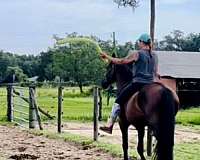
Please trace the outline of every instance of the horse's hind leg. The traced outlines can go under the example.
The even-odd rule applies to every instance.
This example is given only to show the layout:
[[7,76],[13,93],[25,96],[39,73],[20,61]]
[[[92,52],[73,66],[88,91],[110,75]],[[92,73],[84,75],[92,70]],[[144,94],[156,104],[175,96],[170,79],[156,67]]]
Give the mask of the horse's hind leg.
[[138,143],[137,150],[141,158],[141,160],[146,160],[143,153],[144,153],[144,145],[143,141],[144,137],[144,126],[141,126],[137,128],[138,132]]
[[122,144],[124,155],[124,160],[128,160],[128,126],[122,126],[125,124],[119,123],[120,124],[120,128],[122,133]]

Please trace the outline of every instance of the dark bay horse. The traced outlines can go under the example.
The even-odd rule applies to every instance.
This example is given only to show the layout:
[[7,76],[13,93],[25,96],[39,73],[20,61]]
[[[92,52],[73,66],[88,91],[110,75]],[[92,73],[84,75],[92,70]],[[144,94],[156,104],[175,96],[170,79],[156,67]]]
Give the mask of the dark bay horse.
[[[140,91],[133,95],[125,105],[121,106],[121,110],[119,118],[119,123],[122,134],[123,145],[122,143],[124,155],[124,160],[128,160],[128,127],[133,124],[138,132],[138,143],[137,150],[142,160],[146,160],[143,154],[143,142],[145,126],[149,126],[152,130],[155,137],[157,141],[156,149],[154,159],[159,160],[173,160],[174,133],[175,127],[175,116],[178,110],[179,105],[179,101],[178,97],[175,92],[160,83],[157,82],[144,86]],[[105,80],[102,81],[102,87],[106,88],[112,83],[116,82],[117,88],[119,92],[125,86],[129,83],[131,83],[132,77],[131,64],[125,65],[118,65],[110,63],[107,68],[107,72]]]

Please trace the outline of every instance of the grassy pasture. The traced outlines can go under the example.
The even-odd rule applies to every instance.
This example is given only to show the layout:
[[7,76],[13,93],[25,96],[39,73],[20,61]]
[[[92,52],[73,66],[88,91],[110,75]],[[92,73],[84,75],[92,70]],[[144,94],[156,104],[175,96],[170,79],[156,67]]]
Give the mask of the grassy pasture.
[[[65,88],[64,91],[63,112],[64,112],[63,116],[63,120],[70,121],[68,120],[79,121],[92,121],[93,117],[93,98],[92,93],[90,88],[84,88],[85,93],[81,95],[78,89],[74,87],[72,88]],[[37,102],[41,108],[47,111],[52,115],[57,116],[57,88],[38,88],[37,91]],[[197,143],[181,143],[175,145],[175,156],[176,160],[197,160],[200,156],[200,145],[197,141]],[[192,109],[180,110],[176,117],[176,122],[179,124],[186,125],[189,127],[196,128],[199,132],[200,128],[200,108],[190,108]],[[0,88],[0,121],[6,121],[6,88]],[[122,153],[121,146],[114,146],[110,144],[101,144],[100,141],[97,145],[95,141],[95,146],[98,147],[103,148],[107,151],[113,154],[118,155]],[[107,97],[103,96],[103,120],[106,120],[109,115],[114,98],[112,98],[109,106],[106,105],[106,98]],[[74,138],[73,141],[76,142],[80,142],[80,138]],[[90,143],[94,145],[92,140],[88,141],[88,139],[86,143]],[[47,119],[43,115],[43,120]],[[55,134],[55,139],[57,136]]]
[[[92,121],[93,117],[93,99],[92,92],[91,88],[88,87],[84,88],[84,93],[82,94],[80,93],[78,88],[74,87],[69,88],[66,87],[63,91],[63,99],[64,97],[63,106],[63,120]],[[37,102],[39,106],[50,114],[56,117],[57,115],[57,88],[37,88]],[[189,125],[200,125],[200,108],[189,108],[191,109],[181,110],[179,111],[176,117],[176,121],[178,124]],[[0,88],[0,119],[5,119],[6,113],[6,89],[4,88]],[[108,107],[106,104],[106,98],[104,94],[103,99],[103,120],[106,120],[109,115],[111,110],[111,106],[114,101],[114,98],[111,99],[110,104]],[[42,118],[45,119],[45,117]],[[19,98],[18,101],[19,103]]]

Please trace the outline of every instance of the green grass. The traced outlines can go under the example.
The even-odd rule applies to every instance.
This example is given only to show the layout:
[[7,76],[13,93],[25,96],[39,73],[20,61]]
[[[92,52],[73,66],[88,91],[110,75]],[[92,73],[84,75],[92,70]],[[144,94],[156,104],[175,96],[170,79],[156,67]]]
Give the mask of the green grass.
[[[63,120],[69,120],[88,121],[92,121],[93,117],[93,98],[91,88],[86,88],[84,89],[84,93],[80,93],[80,91],[76,88],[65,88],[63,94],[63,100],[64,98],[63,105]],[[43,88],[38,90],[38,98],[37,100],[40,107],[46,110],[52,115],[57,116],[57,89],[50,89],[48,90]],[[106,99],[104,96],[103,101],[103,117],[105,121],[110,113],[111,107],[112,106],[107,106],[105,101]]]
[[[63,105],[63,120],[69,120],[88,121],[92,121],[93,117],[93,97],[91,91],[91,87],[84,88],[84,93],[81,94],[78,88],[76,87],[72,87],[74,88],[65,88],[63,92],[63,100],[64,98]],[[51,115],[55,117],[57,116],[57,88],[37,88],[37,102],[40,107]],[[6,110],[7,106],[6,99],[6,89],[4,88],[0,88],[0,103],[1,101],[0,110],[0,120],[5,120],[6,118]],[[107,106],[105,100],[106,102],[106,98],[104,96],[103,101],[103,120],[106,120],[110,113],[111,109],[111,105]],[[42,116],[43,120],[47,120],[45,116]],[[114,99],[111,99],[111,103],[112,105],[112,103]],[[27,112],[25,108],[23,111]],[[22,99],[22,103],[24,103]]]
[[191,109],[181,110],[179,111],[176,117],[176,123],[184,125],[200,125],[200,108],[189,108]]
[[[63,105],[63,119],[66,120],[71,120],[88,121],[92,121],[93,117],[93,98],[92,96],[90,97],[86,97],[68,98],[64,98]],[[50,97],[44,97],[42,98],[38,98],[38,103],[40,107],[46,110],[48,110],[51,115],[57,116],[57,100],[54,99]],[[103,117],[105,121],[106,119],[110,113],[111,108],[110,106],[106,106],[104,102],[103,103]]]
[[6,92],[6,88],[0,88],[0,121],[6,121],[6,115],[7,101],[6,103],[7,97]]
[[200,143],[196,142],[197,143],[188,143],[176,144],[175,147],[175,159],[178,160],[199,160],[200,158]]
[[[84,89],[84,93],[81,94],[78,88],[76,87],[66,87],[63,91],[63,99],[64,97],[63,106],[63,120],[90,121],[92,121],[93,117],[93,100],[91,87],[85,87]],[[37,102],[40,107],[55,117],[57,116],[57,88],[37,88]],[[180,110],[177,115],[176,117],[176,121],[178,124],[187,125],[200,125],[200,108],[193,108],[185,110]],[[6,118],[6,89],[4,88],[0,88],[0,120],[5,120]],[[103,120],[105,121],[109,115],[111,110],[111,104],[113,103],[114,99],[115,98],[112,98],[109,106],[106,105],[106,97],[103,97]],[[43,116],[43,121],[47,118]]]

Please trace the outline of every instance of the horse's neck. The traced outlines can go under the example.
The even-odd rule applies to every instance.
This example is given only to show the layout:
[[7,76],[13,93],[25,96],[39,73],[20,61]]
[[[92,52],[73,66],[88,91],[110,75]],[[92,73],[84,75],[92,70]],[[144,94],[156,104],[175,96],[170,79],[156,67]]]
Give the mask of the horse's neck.
[[128,84],[131,82],[129,81],[124,81],[120,79],[116,81],[116,84],[117,88],[119,91],[123,88]]
[[132,66],[129,65],[116,65],[116,84],[118,91],[119,91],[132,81],[132,72],[130,67]]

